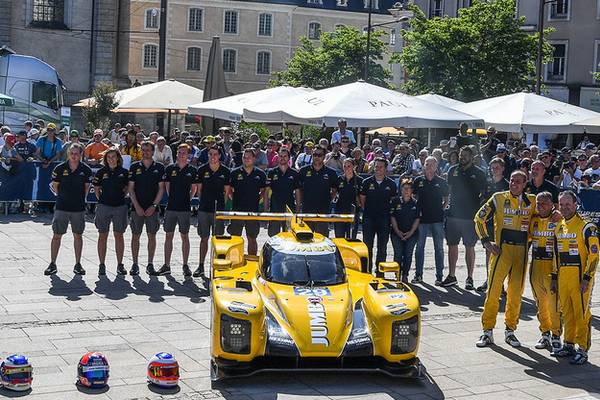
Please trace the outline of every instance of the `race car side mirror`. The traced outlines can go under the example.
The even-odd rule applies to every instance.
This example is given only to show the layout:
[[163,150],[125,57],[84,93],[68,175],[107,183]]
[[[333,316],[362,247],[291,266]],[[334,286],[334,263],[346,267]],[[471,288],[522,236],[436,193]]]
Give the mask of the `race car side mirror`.
[[378,265],[378,269],[380,273],[391,272],[395,273],[397,278],[397,280],[399,280],[400,274],[400,265],[396,262],[380,262]]
[[231,260],[223,259],[213,259],[213,266],[214,270],[221,271],[230,270],[232,267],[232,262]]

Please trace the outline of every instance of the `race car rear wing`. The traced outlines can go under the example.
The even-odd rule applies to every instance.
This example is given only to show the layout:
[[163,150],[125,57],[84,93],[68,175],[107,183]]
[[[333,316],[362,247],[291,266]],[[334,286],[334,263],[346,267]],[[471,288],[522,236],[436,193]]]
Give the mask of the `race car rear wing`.
[[345,222],[350,223],[354,222],[355,216],[354,214],[328,214],[300,213],[296,214],[289,211],[285,213],[280,213],[264,212],[260,213],[256,212],[226,211],[217,211],[215,214],[215,219],[220,220],[235,220],[258,221],[286,221],[294,219],[300,219],[307,222]]

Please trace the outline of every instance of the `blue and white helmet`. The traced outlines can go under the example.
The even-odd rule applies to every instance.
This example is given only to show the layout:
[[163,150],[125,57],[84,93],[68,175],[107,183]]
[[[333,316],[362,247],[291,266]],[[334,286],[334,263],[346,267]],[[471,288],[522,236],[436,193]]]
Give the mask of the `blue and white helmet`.
[[0,385],[7,389],[15,391],[26,391],[31,388],[32,380],[32,367],[27,357],[23,355],[14,354],[7,357],[0,365]]
[[178,385],[179,375],[179,367],[178,363],[172,354],[164,352],[161,352],[156,354],[150,359],[147,370],[147,378],[150,383],[163,387],[173,387]]

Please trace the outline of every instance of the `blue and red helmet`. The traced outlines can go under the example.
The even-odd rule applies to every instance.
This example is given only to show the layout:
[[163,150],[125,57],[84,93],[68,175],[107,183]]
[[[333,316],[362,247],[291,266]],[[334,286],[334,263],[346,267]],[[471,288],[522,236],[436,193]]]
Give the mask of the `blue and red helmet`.
[[88,388],[100,388],[107,385],[109,376],[109,365],[105,356],[99,352],[88,352],[82,356],[78,364],[77,375],[77,383]]
[[32,367],[27,357],[26,356],[14,354],[7,357],[0,365],[0,385],[7,389],[15,391],[25,391],[31,389],[32,379]]
[[178,363],[172,354],[164,352],[161,352],[154,355],[149,362],[147,370],[147,377],[149,382],[162,387],[173,387],[178,385],[179,375],[179,367]]

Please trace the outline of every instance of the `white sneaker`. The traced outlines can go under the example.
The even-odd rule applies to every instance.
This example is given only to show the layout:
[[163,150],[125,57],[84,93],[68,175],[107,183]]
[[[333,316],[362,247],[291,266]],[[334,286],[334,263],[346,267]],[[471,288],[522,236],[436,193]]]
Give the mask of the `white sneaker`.
[[543,333],[542,333],[541,337],[535,345],[536,350],[537,349],[546,349],[551,347],[551,336],[550,332],[545,332]]
[[515,335],[513,330],[509,329],[505,329],[505,342],[511,346],[516,348],[521,346],[520,342]]
[[560,336],[558,336],[552,335],[551,342],[551,355],[555,355],[563,348]]
[[491,345],[494,344],[493,334],[493,330],[484,330],[478,341],[476,342],[476,346],[480,348],[486,347]]

